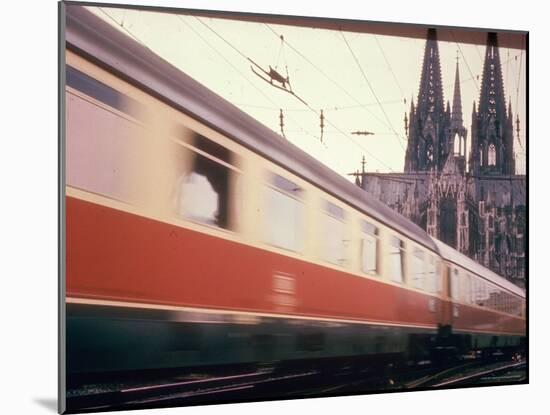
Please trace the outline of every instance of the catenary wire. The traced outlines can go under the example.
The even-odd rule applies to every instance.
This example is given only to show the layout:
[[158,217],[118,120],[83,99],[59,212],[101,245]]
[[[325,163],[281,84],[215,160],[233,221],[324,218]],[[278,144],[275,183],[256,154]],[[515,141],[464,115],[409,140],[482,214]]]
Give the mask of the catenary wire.
[[[393,170],[390,166],[364,147],[358,142],[337,126],[333,123],[330,119],[326,118],[325,121],[363,151],[370,155],[374,159],[379,162],[379,163],[393,172]],[[248,57],[236,47],[227,40],[204,22],[202,22],[198,17],[194,17],[198,20],[220,39],[222,40],[234,50],[242,57],[246,60],[249,61]],[[321,114],[313,108],[307,104],[303,104],[307,107],[318,116]],[[284,42],[286,43],[286,39]]]
[[379,106],[391,129],[394,133],[397,139],[399,144],[404,151],[404,147],[401,141],[401,138],[397,132],[393,127],[389,118],[384,108],[381,104],[379,99],[363,69],[361,65],[342,31],[340,31],[341,35],[345,42],[353,58],[359,69],[371,92],[375,98]]

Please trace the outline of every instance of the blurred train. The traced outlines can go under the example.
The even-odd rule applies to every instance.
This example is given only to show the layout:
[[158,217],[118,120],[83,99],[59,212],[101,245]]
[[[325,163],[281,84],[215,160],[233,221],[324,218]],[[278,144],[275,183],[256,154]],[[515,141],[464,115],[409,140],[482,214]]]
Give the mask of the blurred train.
[[526,331],[524,291],[447,246],[429,237],[424,231],[378,201],[81,6],[66,5],[66,259],[67,369],[69,374],[296,360],[351,356],[403,356],[416,359],[429,358],[437,350],[452,348],[457,354],[473,350],[513,349],[524,345]]

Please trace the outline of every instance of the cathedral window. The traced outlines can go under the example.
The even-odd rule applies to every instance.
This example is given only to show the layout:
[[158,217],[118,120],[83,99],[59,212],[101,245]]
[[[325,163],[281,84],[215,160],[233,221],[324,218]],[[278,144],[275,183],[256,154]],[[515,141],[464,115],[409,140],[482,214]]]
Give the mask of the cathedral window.
[[480,166],[483,166],[483,147],[481,144],[479,147],[479,154]]
[[491,166],[495,166],[496,164],[496,149],[494,144],[490,144],[488,150],[488,165]]
[[427,165],[429,166],[433,165],[434,157],[434,150],[433,146],[430,141],[430,143],[427,146],[426,153]]

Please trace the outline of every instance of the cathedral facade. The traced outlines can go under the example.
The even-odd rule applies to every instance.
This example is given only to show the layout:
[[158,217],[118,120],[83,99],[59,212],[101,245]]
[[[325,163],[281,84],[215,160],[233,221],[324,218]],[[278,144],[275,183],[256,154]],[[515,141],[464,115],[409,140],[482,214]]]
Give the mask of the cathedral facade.
[[514,122],[511,105],[506,106],[497,34],[488,33],[478,105],[473,104],[469,149],[467,151],[468,130],[464,127],[460,86],[459,64],[457,59],[452,106],[444,101],[440,60],[436,30],[428,29],[418,96],[416,105],[412,101],[409,113],[405,118],[408,141],[405,157],[404,173],[361,173],[357,184],[423,228],[430,234],[519,285],[525,285],[526,215],[526,176],[515,173],[514,144]]

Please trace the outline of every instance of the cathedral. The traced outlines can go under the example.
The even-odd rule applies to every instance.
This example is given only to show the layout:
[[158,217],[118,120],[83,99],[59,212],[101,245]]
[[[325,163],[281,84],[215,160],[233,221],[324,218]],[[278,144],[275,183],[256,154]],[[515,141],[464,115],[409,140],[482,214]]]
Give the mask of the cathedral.
[[[364,171],[358,174],[357,184],[420,226],[432,235],[520,286],[525,286],[526,214],[526,175],[516,175],[514,153],[514,120],[510,103],[506,104],[497,34],[488,32],[478,106],[473,102],[470,136],[464,124],[458,59],[456,66],[452,104],[444,101],[441,70],[436,29],[428,29],[417,101],[411,103],[409,114],[404,116],[408,140],[403,173],[368,173]],[[519,135],[519,118],[515,125]],[[467,139],[471,140],[467,151]]]

